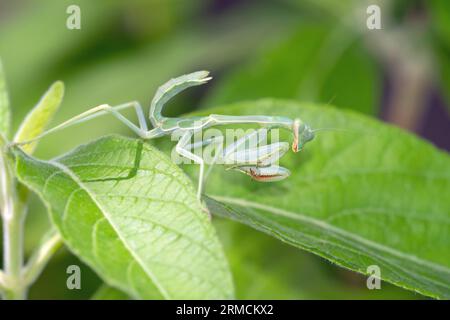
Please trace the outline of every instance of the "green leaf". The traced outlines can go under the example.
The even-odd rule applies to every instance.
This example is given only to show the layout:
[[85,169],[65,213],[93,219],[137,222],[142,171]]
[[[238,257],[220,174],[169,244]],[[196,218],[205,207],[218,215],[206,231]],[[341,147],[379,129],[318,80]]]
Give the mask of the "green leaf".
[[7,90],[6,81],[2,64],[0,60],[0,134],[4,135],[5,138],[7,138],[9,134],[10,124],[11,119],[10,114],[9,99]]
[[[19,142],[31,140],[43,133],[48,124],[52,119],[59,107],[62,101],[64,93],[64,84],[60,81],[53,83],[37,104],[28,114],[22,123],[16,134],[14,141]],[[22,147],[25,152],[32,154],[37,145],[37,142],[33,142]]]
[[156,149],[141,141],[115,136],[109,136],[80,147],[62,157],[49,161],[41,161],[30,157],[16,148],[17,173],[20,180],[39,195],[48,206],[52,221],[71,250],[97,272],[107,284],[118,288],[134,298],[171,299],[220,299],[233,297],[233,287],[227,263],[209,218],[196,197],[194,187],[180,169]]
[[450,2],[443,0],[434,0],[427,3],[428,4],[431,17],[430,22],[432,27],[434,39],[432,43],[434,48],[436,61],[438,65],[436,69],[440,79],[439,83],[443,94],[447,102],[447,107],[450,107],[450,19]]
[[91,300],[129,300],[129,298],[126,294],[119,290],[109,286],[105,284],[102,284],[92,297]]
[[450,110],[450,50],[443,47],[435,47],[436,52],[437,62],[439,65],[439,86],[441,90],[442,94],[446,101],[447,110]]
[[387,283],[382,283],[382,290],[367,290],[365,277],[324,262],[320,257],[298,249],[245,225],[229,220],[215,218],[214,223],[225,249],[235,281],[237,299],[389,299],[422,299],[422,296]]
[[431,17],[430,21],[433,30],[436,34],[438,38],[437,40],[441,41],[446,45],[449,50],[450,48],[450,10],[450,5],[448,1],[444,0],[432,0],[427,3],[429,11]]
[[259,183],[238,172],[216,167],[207,182],[206,193],[209,197],[208,204],[211,212],[240,221],[290,244],[317,254],[341,266],[365,274],[369,265],[379,265],[382,279],[397,285],[433,297],[450,298],[450,199],[450,157],[430,144],[410,134],[361,115],[328,107],[275,100],[263,100],[255,102],[239,103],[221,108],[208,110],[208,113],[240,115],[259,114],[300,117],[314,128],[341,128],[349,131],[323,131],[298,154],[290,152],[281,159],[281,165],[291,170],[291,176],[283,181],[272,183]]
[[254,59],[246,66],[227,75],[214,86],[212,92],[205,102],[206,106],[215,106],[236,101],[258,99],[266,97],[279,98],[291,98],[297,100],[312,102],[330,103],[370,114],[376,114],[380,89],[379,74],[372,60],[354,34],[344,27],[330,28],[313,24],[309,25],[304,24],[293,36],[279,46],[262,54]]

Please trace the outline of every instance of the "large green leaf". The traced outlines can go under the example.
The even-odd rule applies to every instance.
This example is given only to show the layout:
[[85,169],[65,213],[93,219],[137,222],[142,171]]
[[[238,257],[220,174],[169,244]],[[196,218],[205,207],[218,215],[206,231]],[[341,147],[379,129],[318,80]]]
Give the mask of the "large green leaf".
[[5,138],[7,138],[9,133],[10,123],[11,120],[10,117],[9,99],[7,90],[5,76],[1,60],[0,63],[0,134],[4,135]]
[[375,67],[374,63],[354,34],[344,27],[328,28],[314,24],[310,25],[304,24],[293,36],[277,48],[265,52],[253,60],[246,66],[227,75],[216,84],[206,102],[207,107],[242,100],[260,99],[261,97],[288,98],[304,101],[328,103],[332,101],[334,105],[350,108],[366,113],[372,114],[377,112],[380,87],[379,75]]
[[42,161],[29,157],[17,148],[15,153],[17,158],[17,173],[21,181],[38,193],[48,206],[52,220],[68,246],[100,275],[106,283],[116,287],[136,298],[196,299],[209,298],[233,298],[233,287],[227,264],[214,229],[196,197],[194,188],[187,177],[170,160],[155,149],[142,141],[110,136],[80,147],[68,154],[52,161]]
[[237,299],[394,299],[420,299],[422,296],[387,283],[382,284],[382,290],[367,290],[365,277],[350,271],[344,270],[337,266],[326,263],[319,257],[291,246],[245,225],[229,220],[215,218],[214,223],[225,249],[235,281]]
[[401,130],[360,115],[331,108],[283,101],[262,100],[257,102],[241,103],[207,111],[219,114],[224,112],[235,115],[253,114],[282,115],[302,118],[314,128],[331,127],[343,128],[349,131],[323,131],[298,154],[288,153],[280,163],[291,170],[292,174],[288,179],[274,183],[258,183],[237,172],[215,168],[206,185],[206,193],[209,197],[208,204],[212,212],[235,219],[272,235],[286,242],[317,254],[342,266],[365,274],[369,265],[380,265],[382,279],[429,296],[450,298],[450,200],[446,197],[450,192],[450,157],[433,146]]

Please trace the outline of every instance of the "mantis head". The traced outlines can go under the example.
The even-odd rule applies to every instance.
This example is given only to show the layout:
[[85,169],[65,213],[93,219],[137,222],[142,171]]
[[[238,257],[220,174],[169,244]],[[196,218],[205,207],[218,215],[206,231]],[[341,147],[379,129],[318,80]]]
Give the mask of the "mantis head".
[[314,136],[314,131],[306,124],[299,119],[298,118],[294,120],[293,125],[293,135],[294,139],[292,145],[292,149],[294,152],[298,152],[302,150],[305,144],[313,139],[315,135]]

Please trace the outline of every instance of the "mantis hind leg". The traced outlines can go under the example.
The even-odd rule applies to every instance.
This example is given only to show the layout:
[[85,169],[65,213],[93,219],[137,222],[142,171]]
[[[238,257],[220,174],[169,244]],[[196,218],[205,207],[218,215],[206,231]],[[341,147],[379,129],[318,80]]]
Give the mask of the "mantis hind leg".
[[[133,131],[139,136],[143,138],[147,138],[149,133],[143,110],[140,104],[134,101],[134,102],[127,103],[112,107],[106,104],[100,105],[84,112],[70,119],[55,127],[44,132],[33,139],[32,140],[15,142],[14,145],[24,145],[38,140],[49,134],[53,133],[76,124],[82,123],[106,114],[110,113]],[[139,122],[139,126],[136,125],[120,113],[119,111],[125,109],[130,108],[134,106]]]
[[[199,147],[209,146],[207,145],[221,146],[223,142],[223,136],[218,136],[190,144],[189,141],[193,134],[192,131],[188,138],[183,135],[178,144],[180,144],[183,150],[176,149],[177,152],[183,156],[200,164],[200,170],[197,196],[200,198],[205,183],[213,167],[219,158],[223,156],[221,147],[218,151],[216,148],[214,157],[211,163],[208,163],[209,165],[208,171],[204,175],[204,165],[206,164],[204,159],[192,153],[191,151]],[[192,159],[194,155],[197,159]],[[188,156],[185,155],[189,152]]]
[[186,131],[183,135],[178,142],[176,146],[176,152],[182,156],[193,161],[198,164],[200,167],[198,184],[197,193],[197,197],[200,201],[201,197],[203,184],[204,168],[204,160],[190,151],[191,146],[189,142],[194,132],[192,131]]

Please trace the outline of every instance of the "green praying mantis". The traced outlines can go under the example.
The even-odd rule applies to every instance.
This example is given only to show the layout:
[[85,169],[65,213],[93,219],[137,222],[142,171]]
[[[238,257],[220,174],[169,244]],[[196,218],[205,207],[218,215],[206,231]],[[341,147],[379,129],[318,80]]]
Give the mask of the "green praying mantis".
[[[38,140],[47,135],[72,125],[84,122],[105,114],[111,114],[143,139],[152,139],[176,133],[180,137],[176,145],[175,149],[178,154],[200,165],[197,193],[197,198],[201,198],[204,176],[205,161],[202,157],[192,153],[193,149],[223,142],[221,137],[211,138],[199,142],[191,143],[191,139],[194,134],[200,131],[214,126],[240,124],[256,124],[267,130],[278,128],[287,130],[293,134],[292,149],[295,152],[301,151],[305,144],[314,138],[314,131],[299,118],[293,120],[287,117],[258,115],[238,116],[211,114],[207,116],[179,117],[166,117],[162,115],[162,109],[169,100],[182,91],[188,88],[204,84],[211,79],[208,71],[198,71],[172,79],[159,87],[151,103],[149,115],[149,119],[153,128],[150,130],[142,107],[137,100],[115,106],[104,104],[100,105],[78,115],[43,133],[31,140],[15,142],[14,145],[24,145]],[[281,180],[291,175],[288,169],[275,165],[276,161],[286,153],[289,148],[288,142],[277,142],[269,145],[257,146],[253,148],[239,148],[256,135],[261,133],[262,128],[254,132],[244,136],[222,150],[218,156],[226,160],[232,159],[231,168],[251,176],[255,180],[268,182]],[[129,108],[134,108],[136,112],[138,121],[138,126],[119,112]]]

